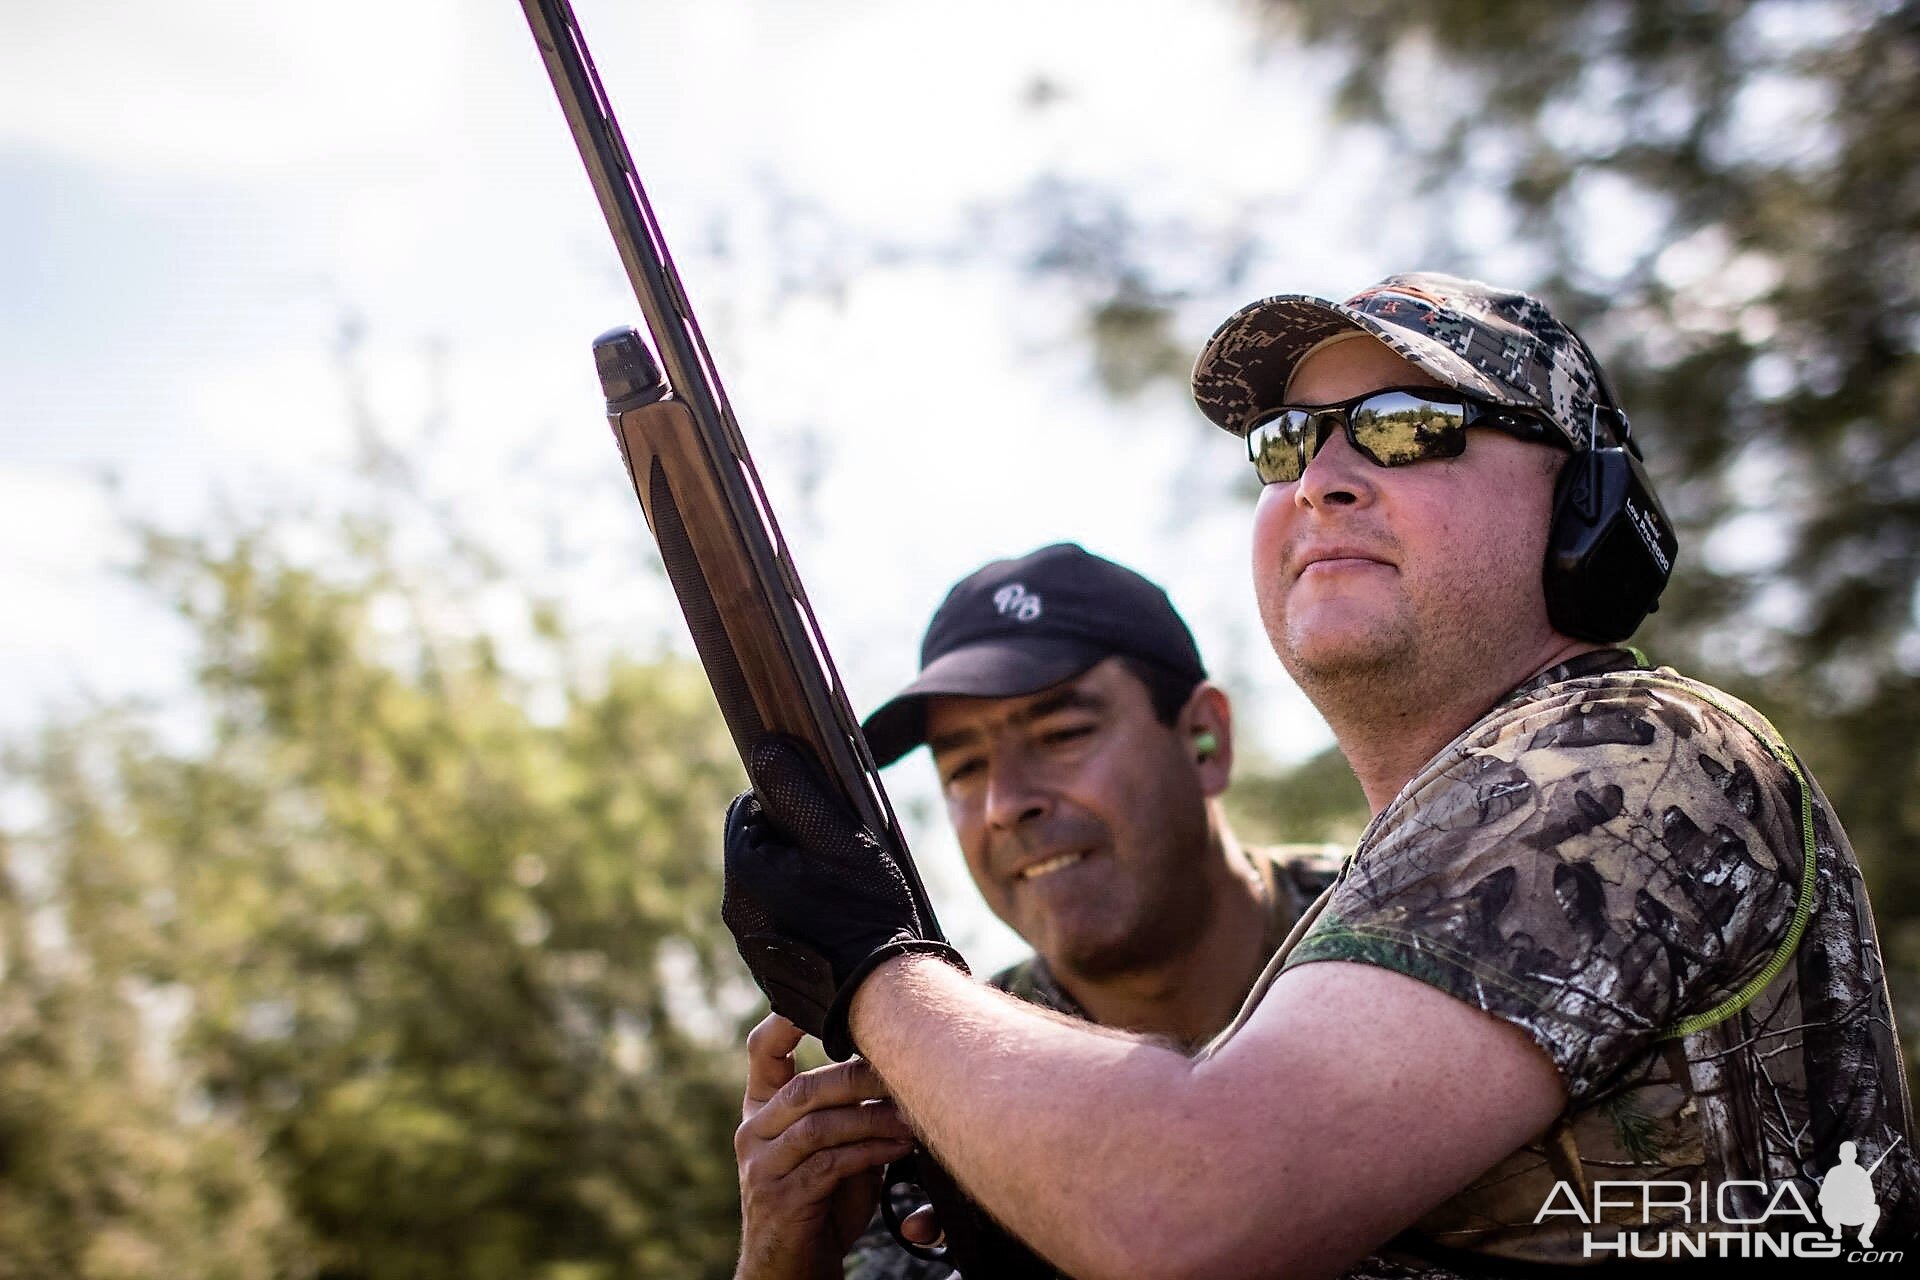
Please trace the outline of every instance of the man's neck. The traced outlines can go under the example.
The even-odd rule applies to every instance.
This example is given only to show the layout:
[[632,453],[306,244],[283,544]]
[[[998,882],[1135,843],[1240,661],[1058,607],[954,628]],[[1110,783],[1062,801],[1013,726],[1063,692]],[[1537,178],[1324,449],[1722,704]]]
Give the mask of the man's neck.
[[1377,816],[1442,748],[1489,711],[1504,695],[1545,670],[1603,646],[1556,635],[1554,643],[1523,661],[1477,671],[1442,673],[1422,682],[1401,676],[1385,687],[1375,684],[1354,688],[1317,688],[1312,699],[1332,729],[1338,745],[1360,783],[1372,814]]
[[1210,849],[1203,863],[1213,895],[1213,908],[1206,927],[1185,950],[1157,965],[1093,979],[1053,966],[1053,975],[1094,1021],[1106,1026],[1172,1039],[1187,1048],[1198,1048],[1231,1020],[1266,962],[1272,910],[1265,879],[1217,813],[1210,826]]

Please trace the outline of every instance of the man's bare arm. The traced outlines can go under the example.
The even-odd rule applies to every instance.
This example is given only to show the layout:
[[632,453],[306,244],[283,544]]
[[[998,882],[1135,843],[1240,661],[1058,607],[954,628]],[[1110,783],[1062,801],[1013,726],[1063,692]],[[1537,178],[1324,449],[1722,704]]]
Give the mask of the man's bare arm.
[[1543,1051],[1517,1029],[1401,974],[1362,965],[1327,961],[1303,966],[1278,979],[1245,1027],[1214,1056],[1194,1061],[1146,1041],[1050,1020],[974,984],[946,965],[905,956],[878,969],[860,988],[851,1010],[854,1037],[936,1151],[981,1203],[1066,1271],[1080,1278],[1332,1274],[1383,1242],[1548,1126],[1567,1101],[1560,1078]]

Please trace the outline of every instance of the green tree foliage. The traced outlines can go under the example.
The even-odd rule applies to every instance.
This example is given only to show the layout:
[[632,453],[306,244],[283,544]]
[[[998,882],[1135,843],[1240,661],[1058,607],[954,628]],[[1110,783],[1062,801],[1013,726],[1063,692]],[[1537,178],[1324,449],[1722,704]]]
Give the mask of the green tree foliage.
[[1293,767],[1280,769],[1240,768],[1225,801],[1235,829],[1249,840],[1264,843],[1280,841],[1320,841],[1336,843],[1350,850],[1364,830],[1369,814],[1365,796],[1344,757],[1335,748],[1327,748]]
[[[738,1212],[729,1134],[737,1121],[739,1024],[752,996],[718,921],[717,822],[740,771],[699,669],[678,661],[585,663],[549,611],[535,608],[519,639],[548,660],[540,679],[509,672],[499,636],[470,622],[476,595],[396,566],[390,529],[363,518],[302,563],[262,526],[221,537],[148,537],[143,572],[197,636],[203,742],[181,749],[126,714],[56,730],[13,762],[41,817],[5,844],[7,970],[0,984],[0,1277],[297,1276],[386,1280],[723,1276],[731,1270]],[[142,1052],[165,1059],[164,1080],[135,1089]],[[37,912],[57,934],[35,954],[25,920]]]
[[[301,1235],[276,1184],[261,1175],[261,1146],[241,1125],[185,1109],[183,1096],[150,1061],[137,1004],[70,952],[34,945],[28,899],[19,886],[22,852],[0,837],[0,943],[5,967],[0,976],[0,1280],[134,1280],[175,1275],[231,1280],[310,1274],[300,1260]],[[64,753],[72,742],[54,741],[49,750]]]

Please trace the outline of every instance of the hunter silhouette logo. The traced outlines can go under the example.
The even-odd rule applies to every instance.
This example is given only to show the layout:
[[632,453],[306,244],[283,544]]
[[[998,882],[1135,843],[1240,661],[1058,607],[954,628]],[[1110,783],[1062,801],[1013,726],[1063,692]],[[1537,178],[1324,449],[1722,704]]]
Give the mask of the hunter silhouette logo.
[[[1850,1140],[1839,1145],[1839,1162],[1821,1178],[1816,1201],[1811,1205],[1796,1181],[1729,1180],[1721,1183],[1672,1181],[1596,1181],[1579,1189],[1565,1181],[1557,1181],[1535,1219],[1535,1226],[1556,1218],[1573,1218],[1583,1225],[1581,1244],[1583,1259],[1622,1260],[1669,1258],[1822,1258],[1871,1263],[1904,1261],[1904,1250],[1875,1249],[1871,1234],[1881,1218],[1872,1176],[1903,1138],[1897,1136],[1877,1160],[1863,1168],[1858,1161],[1858,1145]],[[1858,1247],[1850,1250],[1843,1240],[1847,1228],[1858,1228]]]
[[1042,615],[1042,600],[1039,595],[1030,593],[1021,583],[1010,583],[997,590],[993,597],[994,606],[999,613],[1021,622],[1031,622]]
[[1832,1230],[1834,1238],[1842,1238],[1844,1227],[1859,1227],[1858,1241],[1862,1249],[1872,1249],[1871,1233],[1880,1216],[1871,1176],[1902,1138],[1897,1138],[1872,1166],[1863,1169],[1857,1162],[1857,1145],[1851,1141],[1843,1142],[1839,1149],[1839,1161],[1823,1178],[1818,1199],[1823,1221]]

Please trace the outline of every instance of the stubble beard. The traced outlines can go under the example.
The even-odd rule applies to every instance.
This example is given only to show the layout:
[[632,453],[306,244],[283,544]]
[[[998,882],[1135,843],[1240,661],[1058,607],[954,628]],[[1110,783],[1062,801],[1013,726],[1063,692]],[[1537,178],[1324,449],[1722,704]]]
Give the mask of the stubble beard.
[[[1186,956],[1209,931],[1218,908],[1203,871],[1208,829],[1203,815],[1191,828],[1178,822],[1152,837],[1161,843],[1157,850],[1121,850],[1109,831],[1106,846],[1114,857],[1157,870],[1145,884],[1130,876],[1120,878],[1132,885],[1102,918],[1101,928],[1054,939],[1058,964],[1084,980],[1101,981],[1162,969]],[[1185,812],[1184,807],[1168,801],[1168,812]],[[1174,856],[1172,850],[1191,850],[1191,856]],[[1204,815],[1204,807],[1195,800],[1195,811]]]
[[1402,594],[1375,617],[1348,629],[1335,641],[1309,633],[1310,622],[1287,614],[1283,600],[1262,592],[1262,612],[1280,662],[1337,733],[1374,733],[1421,718],[1435,707],[1452,702],[1484,681],[1490,671],[1498,669],[1500,644],[1488,634],[1485,618],[1502,616],[1515,602],[1484,600],[1474,604],[1459,596],[1424,602],[1417,594]]
[[1063,946],[1058,958],[1064,967],[1086,980],[1105,981],[1129,974],[1155,970],[1186,954],[1206,932],[1214,913],[1212,900],[1204,894],[1180,895],[1187,900],[1161,898],[1156,911],[1148,912],[1099,938],[1086,938]]
[[1418,633],[1404,597],[1397,608],[1335,638],[1316,636],[1314,623],[1287,609],[1283,591],[1264,584],[1257,603],[1274,650],[1289,675],[1327,719],[1334,725],[1360,711],[1400,702],[1409,677],[1420,671]]

